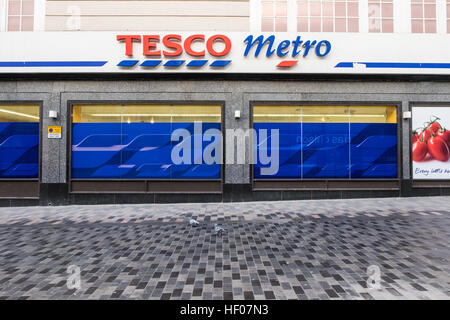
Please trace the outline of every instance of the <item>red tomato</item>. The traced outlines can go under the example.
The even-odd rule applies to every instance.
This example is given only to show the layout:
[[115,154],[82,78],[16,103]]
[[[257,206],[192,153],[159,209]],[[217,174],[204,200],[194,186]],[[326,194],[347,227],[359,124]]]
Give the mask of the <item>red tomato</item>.
[[436,135],[446,142],[448,147],[449,145],[450,147],[450,131],[445,129],[440,129],[437,133]]
[[414,143],[419,140],[419,135],[420,131],[417,131],[417,129],[413,131],[412,134],[413,134],[412,139],[412,143]]
[[412,154],[413,156],[413,161],[418,162],[422,161],[424,159],[427,154],[428,150],[427,143],[423,141],[418,141],[413,144]]
[[432,135],[432,131],[428,128],[425,129],[421,132],[419,136],[419,140],[425,141],[426,142],[430,139]]
[[427,145],[429,153],[437,160],[444,162],[448,161],[450,152],[448,147],[445,141],[439,137],[434,136],[428,140]]
[[434,133],[438,132],[441,128],[441,125],[436,121],[432,122],[429,126],[429,127],[433,133]]

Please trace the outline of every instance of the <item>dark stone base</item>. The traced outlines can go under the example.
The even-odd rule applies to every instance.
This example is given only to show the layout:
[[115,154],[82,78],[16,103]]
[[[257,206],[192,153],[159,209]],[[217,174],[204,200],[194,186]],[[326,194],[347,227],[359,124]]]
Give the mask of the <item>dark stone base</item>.
[[412,180],[402,180],[401,183],[401,192],[400,196],[405,197],[410,197],[433,196],[445,196],[450,195],[450,188],[448,187],[425,187],[421,188],[413,187],[413,184]]
[[68,202],[68,184],[62,183],[57,183],[52,184],[46,183],[40,183],[40,195],[39,204],[42,206],[57,206],[70,204]]
[[34,206],[38,206],[41,204],[40,203],[39,199],[28,199],[24,198],[26,199],[0,199],[0,207],[17,207]]
[[222,194],[197,194],[193,193],[189,194],[183,193],[136,193],[132,194],[122,193],[105,193],[89,194],[75,193],[69,194],[68,184],[40,184],[40,199],[0,199],[0,207],[11,206],[49,206],[72,205],[78,204],[82,205],[101,204],[129,204],[152,203],[192,203],[225,202],[266,201],[295,200],[336,199],[363,198],[402,197],[425,196],[439,196],[450,195],[450,187],[439,187],[413,188],[411,180],[402,180],[400,190],[296,190],[253,191],[251,184],[224,184]]

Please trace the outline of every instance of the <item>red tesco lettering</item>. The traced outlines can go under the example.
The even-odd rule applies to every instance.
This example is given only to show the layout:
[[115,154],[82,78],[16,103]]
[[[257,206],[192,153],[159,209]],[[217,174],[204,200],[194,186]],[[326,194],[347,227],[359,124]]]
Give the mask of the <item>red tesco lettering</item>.
[[[132,35],[117,35],[117,41],[121,42],[125,42],[125,54],[128,56],[132,56],[135,43],[142,43],[142,52],[144,56],[159,56],[163,55],[167,57],[172,57],[181,55],[183,53],[183,49],[189,55],[196,57],[205,57],[206,51],[211,55],[217,57],[225,56],[230,52],[232,44],[230,39],[224,35],[214,35],[205,40],[205,35],[199,34],[189,36],[183,41],[182,36],[175,34],[168,34],[163,37],[162,42],[163,47],[162,50],[158,48],[161,39],[159,35]],[[203,42],[205,50],[194,50],[191,45],[195,42]],[[215,42],[221,42],[225,45],[221,51],[217,51],[214,47]]]

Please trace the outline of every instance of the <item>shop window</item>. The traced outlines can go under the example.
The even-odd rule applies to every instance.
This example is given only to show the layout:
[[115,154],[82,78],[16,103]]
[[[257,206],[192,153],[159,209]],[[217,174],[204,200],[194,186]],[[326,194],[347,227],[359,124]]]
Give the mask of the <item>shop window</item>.
[[0,105],[0,179],[19,178],[38,178],[39,174],[39,106],[21,105]]
[[302,32],[359,32],[359,5],[358,0],[297,0],[297,31]]
[[[221,166],[220,162],[211,163],[206,160],[204,151],[208,147],[210,151],[213,144],[220,144],[220,139],[206,137],[209,132],[221,132],[221,106],[167,105],[74,105],[72,119],[72,165],[71,178],[77,179],[221,179]],[[176,145],[185,140],[173,140],[172,136],[177,131],[189,132],[183,152],[176,153],[184,159],[179,164],[173,157],[172,151]]]
[[263,32],[287,32],[287,18],[288,14],[287,9],[287,0],[276,0],[274,1],[262,1],[262,21],[261,28]]
[[411,0],[411,23],[412,33],[436,33],[437,26],[436,19],[436,0]]
[[394,29],[393,24],[393,0],[369,0],[368,6],[369,18],[369,32],[388,33],[393,33]]
[[34,31],[34,12],[35,0],[7,0],[7,31]]
[[[397,178],[397,120],[396,107],[390,106],[298,106],[253,106],[253,113],[254,127],[257,137],[255,142],[256,154],[260,153],[260,148],[267,148],[266,154],[271,155],[272,159],[278,158],[278,170],[275,174],[263,175],[261,169],[267,167],[259,159],[254,166],[254,179],[358,179]],[[261,136],[262,130],[267,130],[268,134]],[[278,144],[272,144],[274,138],[278,139]],[[271,148],[272,145],[278,145],[278,149]],[[267,135],[268,139],[259,139]],[[278,153],[278,157],[273,157],[274,153]]]

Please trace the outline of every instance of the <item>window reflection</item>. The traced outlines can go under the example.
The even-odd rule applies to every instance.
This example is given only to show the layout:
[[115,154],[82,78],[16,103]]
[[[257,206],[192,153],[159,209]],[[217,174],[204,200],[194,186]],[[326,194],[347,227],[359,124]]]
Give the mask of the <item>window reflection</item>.
[[393,33],[393,0],[369,0],[368,7],[369,28],[369,32]]
[[274,1],[262,1],[262,13],[261,28],[263,32],[287,32],[287,0],[276,0]]
[[7,0],[7,31],[33,31],[34,25],[34,0]]
[[411,31],[414,33],[437,33],[436,20],[436,0],[411,0]]
[[357,0],[297,0],[297,31],[323,32],[359,32],[359,4]]

